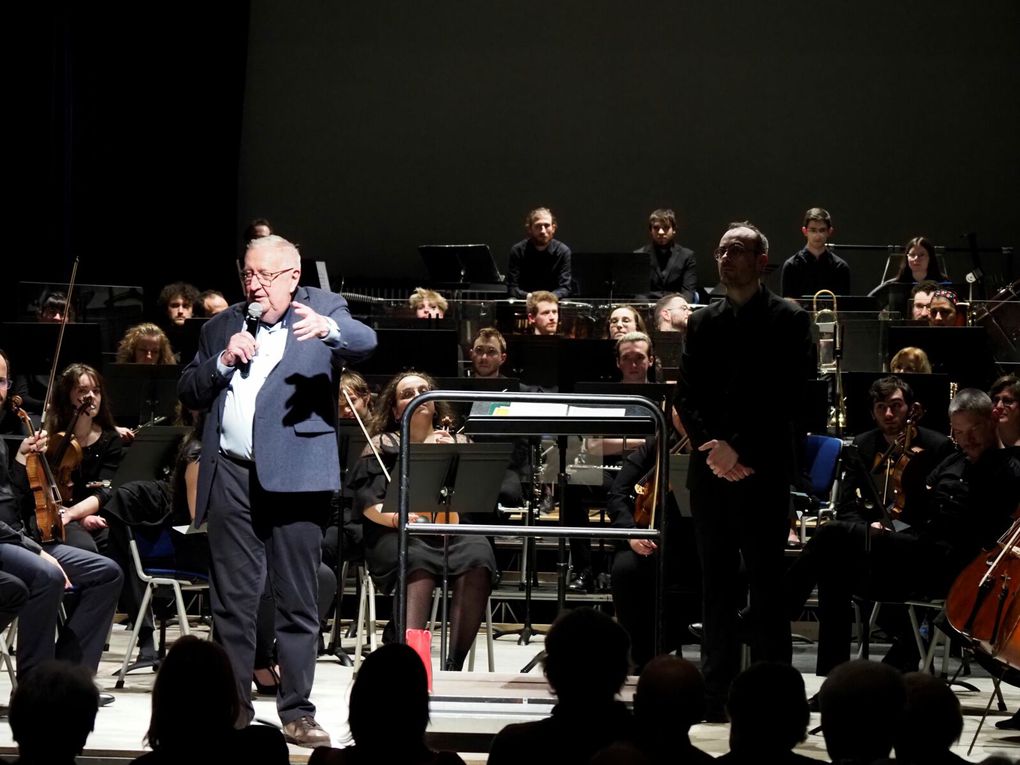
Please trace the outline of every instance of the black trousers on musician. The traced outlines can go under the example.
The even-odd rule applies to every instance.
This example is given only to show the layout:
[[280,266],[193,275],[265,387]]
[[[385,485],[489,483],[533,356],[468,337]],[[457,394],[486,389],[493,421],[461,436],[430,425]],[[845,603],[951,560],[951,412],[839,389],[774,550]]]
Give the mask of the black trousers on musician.
[[280,720],[285,723],[316,712],[310,700],[318,643],[318,570],[321,559],[322,528],[329,515],[329,493],[270,493],[260,486],[254,465],[223,459],[219,460],[212,485],[208,515],[208,528],[211,557],[211,597],[217,635],[230,659],[237,680],[243,715],[249,722],[254,716],[250,690],[256,647],[256,619],[267,576],[276,606],[275,622],[278,658],[283,669],[277,703]]
[[[833,521],[819,527],[788,571],[786,577],[787,613],[792,618],[796,618],[817,583],[819,634],[816,673],[825,676],[838,665],[850,659],[851,645],[852,597],[856,595],[867,601],[898,601],[913,597],[944,596],[945,567],[943,557],[937,549],[923,543],[911,533],[870,532],[866,524],[853,522]],[[916,670],[919,657],[911,626],[903,606],[891,605],[881,608],[879,624],[895,641],[885,660],[903,669]]]
[[[706,467],[698,466],[703,472],[691,488],[691,501],[702,567],[703,599],[703,623],[702,668],[711,705],[724,705],[732,681],[739,671],[742,638],[750,644],[752,661],[774,661],[790,663],[792,658],[791,631],[783,594],[784,554],[788,531],[789,484],[781,478],[759,473],[737,482],[729,482],[711,475]],[[747,605],[744,628],[738,631],[738,614]],[[746,571],[747,591],[741,576],[741,561]]]

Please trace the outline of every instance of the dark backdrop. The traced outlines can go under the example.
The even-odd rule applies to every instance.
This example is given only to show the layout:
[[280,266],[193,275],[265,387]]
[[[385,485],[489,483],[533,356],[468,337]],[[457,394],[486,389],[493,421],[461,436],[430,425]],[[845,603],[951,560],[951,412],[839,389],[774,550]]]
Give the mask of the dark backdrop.
[[[151,297],[161,284],[180,277],[236,295],[232,267],[243,221],[261,214],[346,280],[423,277],[414,247],[423,242],[486,242],[503,263],[527,209],[549,204],[559,216],[561,238],[578,250],[630,249],[644,242],[646,213],[661,204],[681,214],[680,239],[699,252],[703,281],[713,280],[709,251],[730,219],[749,217],[766,230],[777,263],[800,246],[801,211],[816,204],[832,210],[841,243],[899,243],[920,232],[947,246],[963,245],[962,232],[977,231],[981,244],[1012,244],[1020,197],[1018,5],[1011,0],[964,4],[951,0],[753,3],[607,2],[415,3],[240,2],[114,6],[64,1],[17,7],[9,29],[8,188],[12,195],[2,291],[7,318],[18,279],[65,279],[71,254],[83,256],[83,281],[142,283]],[[876,282],[884,256],[853,257],[857,290]],[[987,260],[993,279],[1002,280],[1002,258]],[[968,264],[949,262],[958,277]]]
[[[485,242],[505,264],[507,249],[522,236],[521,220],[528,208],[548,204],[559,217],[559,237],[577,250],[632,249],[644,242],[647,213],[657,205],[673,206],[681,216],[681,239],[701,254],[700,271],[707,281],[715,270],[708,254],[728,220],[750,217],[769,234],[777,263],[803,245],[799,229],[804,208],[821,204],[833,213],[841,243],[901,243],[921,232],[948,246],[965,245],[960,234],[974,230],[987,245],[1015,242],[1020,144],[1015,138],[1020,112],[1020,17],[1014,0],[963,4],[956,0],[749,2],[459,2],[287,3],[253,0],[240,187],[240,218],[264,214],[349,281],[374,276],[424,277],[415,249],[419,243]],[[886,260],[882,254],[855,258],[858,291],[874,285]],[[950,261],[951,270],[962,276],[965,264]]]

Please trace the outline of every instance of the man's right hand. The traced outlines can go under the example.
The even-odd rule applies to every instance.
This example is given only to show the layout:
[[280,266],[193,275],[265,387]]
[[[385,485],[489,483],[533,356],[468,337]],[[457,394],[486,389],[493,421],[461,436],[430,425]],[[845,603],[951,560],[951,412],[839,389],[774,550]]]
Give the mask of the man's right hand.
[[221,353],[220,360],[225,366],[233,368],[249,361],[254,357],[257,348],[257,344],[254,337],[245,330],[232,335],[228,342],[227,348]]
[[41,558],[47,561],[58,568],[63,576],[65,581],[65,589],[72,589],[72,584],[66,573],[59,562],[51,555],[44,550],[40,554]]
[[654,541],[646,539],[629,539],[628,543],[632,550],[637,554],[645,557],[649,556],[658,548]]

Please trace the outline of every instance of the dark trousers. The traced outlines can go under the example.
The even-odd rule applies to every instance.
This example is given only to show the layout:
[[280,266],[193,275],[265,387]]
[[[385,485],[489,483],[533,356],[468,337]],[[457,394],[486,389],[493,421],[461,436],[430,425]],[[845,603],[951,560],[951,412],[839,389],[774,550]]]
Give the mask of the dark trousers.
[[[739,482],[729,482],[707,474],[701,475],[691,492],[691,501],[702,566],[704,630],[702,652],[702,668],[710,700],[716,704],[725,702],[730,684],[739,670],[741,637],[738,633],[737,612],[747,605],[746,631],[753,661],[791,662],[792,654],[790,625],[783,595],[784,553],[788,530],[789,485],[784,481],[760,472]],[[741,577],[741,560],[746,570],[749,593],[746,599]]]
[[309,698],[314,678],[319,625],[317,610],[318,586],[317,570],[321,559],[322,526],[329,514],[329,493],[301,493],[279,494],[265,491],[259,483],[254,466],[220,459],[212,483],[208,515],[208,528],[211,557],[211,599],[217,634],[230,659],[237,680],[243,715],[250,721],[254,715],[250,692],[256,645],[256,616],[267,576],[276,606],[275,624],[278,656],[282,671],[277,706],[283,724],[316,711]]
[[[866,524],[832,521],[818,528],[786,575],[787,612],[792,618],[799,614],[816,583],[818,587],[819,636],[816,674],[826,676],[833,668],[850,659],[851,597],[856,594],[868,600],[897,600],[934,593],[943,577],[938,555],[926,555],[926,549],[912,535],[883,533],[869,534]],[[911,627],[902,607],[886,607],[880,611],[880,624],[896,641],[895,657],[902,655],[903,664],[916,666],[918,659]]]
[[0,633],[12,623],[29,599],[29,590],[21,580],[5,571],[0,570]]
[[107,558],[64,544],[45,545],[45,551],[56,558],[74,586],[76,599],[66,622],[61,628],[55,645],[53,636],[57,633],[58,609],[65,592],[65,580],[59,569],[35,553],[13,544],[0,544],[0,569],[21,581],[28,588],[29,598],[20,610],[17,640],[17,668],[19,677],[23,677],[41,662],[55,658],[81,664],[93,671],[97,669],[115,610],[122,583],[122,575],[117,565]]

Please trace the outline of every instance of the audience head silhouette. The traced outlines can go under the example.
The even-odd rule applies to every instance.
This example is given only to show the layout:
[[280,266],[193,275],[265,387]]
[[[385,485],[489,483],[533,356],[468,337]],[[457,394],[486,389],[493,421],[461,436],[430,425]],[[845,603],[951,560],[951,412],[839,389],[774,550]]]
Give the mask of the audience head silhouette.
[[[821,718],[827,751],[833,761],[870,762],[889,756],[895,734],[900,727],[904,711],[906,695],[902,674],[887,664],[865,660],[854,660],[838,666],[828,675],[821,688],[819,697]],[[868,731],[868,735],[862,735],[861,731]]]
[[696,666],[687,660],[673,656],[658,656],[647,663],[638,681],[634,698],[634,712],[641,730],[668,734],[680,729],[685,733],[703,718],[705,713],[705,685],[702,675]]
[[963,719],[961,706],[956,696],[945,682],[927,673],[914,672],[905,675],[906,701],[903,723],[899,728],[895,744],[897,762],[916,763],[936,762],[947,753],[963,732]]
[[800,672],[788,665],[770,662],[763,662],[752,665],[735,679],[731,686],[727,707],[731,722],[730,746],[733,751],[757,751],[761,756],[788,752],[805,739],[810,717],[804,682]]
[[10,703],[9,720],[14,740],[19,744],[19,763],[44,763],[51,765],[75,762],[93,728],[98,708],[98,693],[90,671],[82,666],[59,661],[48,661],[40,664],[20,680]]
[[424,734],[429,721],[429,700],[426,672],[421,659],[413,649],[404,644],[386,644],[374,651],[366,658],[357,675],[351,691],[349,711],[349,726],[357,748],[362,755],[389,752],[411,752],[424,748]]
[[232,731],[240,715],[240,704],[233,672],[225,652],[218,644],[192,636],[184,636],[175,641],[160,668],[153,688],[151,717],[146,739],[153,749],[191,746],[197,740],[219,740],[225,732]]
[[560,702],[584,705],[603,704],[612,700],[623,685],[629,669],[629,638],[625,630],[607,615],[589,608],[578,608],[567,612],[558,618],[551,628],[545,640],[544,670],[549,683]]

